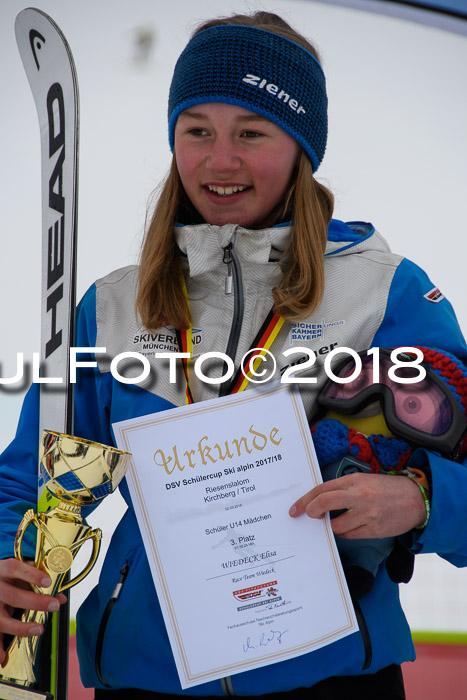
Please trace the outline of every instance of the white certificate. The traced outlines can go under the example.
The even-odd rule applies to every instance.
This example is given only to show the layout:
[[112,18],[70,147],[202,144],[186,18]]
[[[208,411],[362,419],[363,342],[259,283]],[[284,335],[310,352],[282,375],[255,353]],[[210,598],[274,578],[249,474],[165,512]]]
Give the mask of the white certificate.
[[195,685],[305,654],[354,632],[358,629],[328,517],[318,521],[304,516],[292,519],[287,512],[292,503],[322,480],[300,394],[283,385],[263,389],[256,389],[113,424],[118,446],[133,455],[127,479],[183,689]]

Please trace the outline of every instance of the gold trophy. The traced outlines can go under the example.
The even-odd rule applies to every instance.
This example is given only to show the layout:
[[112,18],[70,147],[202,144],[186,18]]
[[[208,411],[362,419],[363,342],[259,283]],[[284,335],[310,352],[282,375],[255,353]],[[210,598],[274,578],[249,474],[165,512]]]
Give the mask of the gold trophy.
[[[73,586],[84,578],[92,568],[98,556],[102,532],[87,525],[81,514],[81,506],[93,505],[115,490],[125,473],[129,463],[130,455],[113,447],[51,431],[44,431],[40,447],[40,466],[43,479],[47,488],[59,501],[58,505],[46,513],[37,513],[31,509],[26,512],[17,532],[15,543],[15,557],[23,562],[22,541],[28,528],[33,524],[37,531],[35,560],[34,565],[49,575],[52,582],[48,588],[31,587],[35,592],[52,596]],[[49,695],[32,690],[36,684],[39,637],[14,637],[7,649],[5,662],[0,668],[0,697],[4,700],[30,698],[40,696],[45,698]],[[80,574],[69,580],[65,578],[79,549],[87,540],[92,540],[92,552],[88,563]],[[20,620],[44,625],[49,617],[47,612],[25,610]]]

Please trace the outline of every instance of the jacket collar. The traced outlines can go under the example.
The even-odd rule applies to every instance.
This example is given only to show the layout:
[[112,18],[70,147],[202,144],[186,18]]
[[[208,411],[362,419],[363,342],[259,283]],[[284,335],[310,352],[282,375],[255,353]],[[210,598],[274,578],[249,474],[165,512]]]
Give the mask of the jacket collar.
[[[195,225],[175,226],[175,239],[181,251],[187,258],[190,276],[196,277],[204,273],[220,269],[226,270],[223,266],[224,250],[234,238],[235,250],[243,268],[253,265],[267,265],[279,260],[288,243],[291,233],[291,224],[286,224],[260,230],[252,230],[231,224],[217,226],[204,223]],[[376,232],[372,224],[364,222],[355,222],[345,223],[333,218],[328,229],[328,240],[325,253],[326,256],[344,255],[361,252],[368,249],[384,251],[389,251],[389,246],[381,235]]]
[[187,258],[190,276],[195,277],[220,268],[226,271],[223,262],[225,249],[231,242],[243,268],[252,265],[267,265],[278,261],[286,247],[291,233],[291,225],[280,226],[259,230],[252,230],[230,224],[222,226],[216,226],[207,224],[175,226],[175,239],[180,250]]

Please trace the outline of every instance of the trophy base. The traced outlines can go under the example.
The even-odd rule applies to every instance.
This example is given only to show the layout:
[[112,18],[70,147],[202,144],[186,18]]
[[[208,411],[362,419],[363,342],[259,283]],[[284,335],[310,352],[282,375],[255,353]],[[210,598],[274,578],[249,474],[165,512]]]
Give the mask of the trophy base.
[[54,700],[53,697],[50,693],[42,691],[34,690],[20,686],[8,683],[0,679],[0,696],[1,700]]

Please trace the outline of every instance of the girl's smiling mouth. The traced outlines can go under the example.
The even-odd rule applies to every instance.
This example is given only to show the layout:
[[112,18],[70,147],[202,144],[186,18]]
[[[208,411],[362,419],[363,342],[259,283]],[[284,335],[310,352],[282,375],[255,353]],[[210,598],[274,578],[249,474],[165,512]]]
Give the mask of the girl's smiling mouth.
[[210,184],[203,186],[208,189],[209,192],[213,193],[217,196],[221,196],[224,197],[243,192],[247,190],[251,189],[251,186],[243,185],[233,185],[223,186]]

